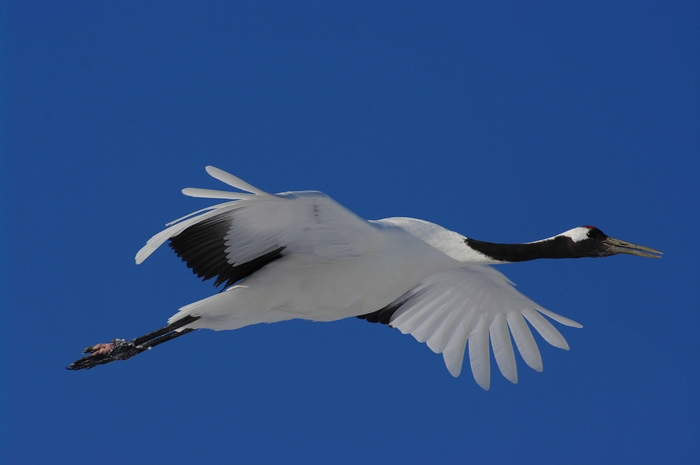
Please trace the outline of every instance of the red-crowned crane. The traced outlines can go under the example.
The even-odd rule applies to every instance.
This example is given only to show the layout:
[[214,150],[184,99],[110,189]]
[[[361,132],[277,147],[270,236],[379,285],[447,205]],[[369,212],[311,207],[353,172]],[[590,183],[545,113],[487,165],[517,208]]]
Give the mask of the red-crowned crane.
[[545,309],[518,292],[504,275],[487,265],[551,258],[605,257],[622,253],[660,259],[661,251],[614,239],[592,226],[578,227],[546,239],[522,244],[500,244],[478,241],[425,221],[409,218],[389,218],[376,221],[363,220],[321,192],[307,191],[269,194],[218,168],[206,167],[209,175],[245,193],[191,188],[182,190],[186,196],[229,200],[183,217],[149,240],[135,257],[138,265],[166,242],[197,276],[223,286],[225,291],[181,308],[164,328],[129,341],[118,339],[86,348],[84,353],[90,354],[68,366],[73,371],[124,359],[197,329],[230,330],[250,325],[297,319],[327,322],[351,317],[386,324],[427,344],[430,349],[443,355],[447,368],[454,377],[460,374],[467,344],[472,374],[481,388],[490,389],[489,340],[501,374],[515,384],[518,378],[511,335],[525,363],[537,371],[542,371],[542,358],[526,320],[549,344],[568,350],[566,340],[545,316],[565,326],[582,327],[578,323]]

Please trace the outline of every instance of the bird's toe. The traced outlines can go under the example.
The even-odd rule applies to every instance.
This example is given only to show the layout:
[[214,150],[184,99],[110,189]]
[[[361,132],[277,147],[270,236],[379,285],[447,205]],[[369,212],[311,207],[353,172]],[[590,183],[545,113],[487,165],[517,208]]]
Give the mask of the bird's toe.
[[83,353],[95,355],[107,353],[113,349],[115,343],[101,343],[88,347],[83,350]]
[[71,370],[89,369],[98,365],[110,363],[119,360],[126,360],[147,349],[134,345],[131,341],[126,341],[122,339],[116,339],[109,343],[102,343],[87,347],[83,352],[89,354],[73,363],[67,368]]

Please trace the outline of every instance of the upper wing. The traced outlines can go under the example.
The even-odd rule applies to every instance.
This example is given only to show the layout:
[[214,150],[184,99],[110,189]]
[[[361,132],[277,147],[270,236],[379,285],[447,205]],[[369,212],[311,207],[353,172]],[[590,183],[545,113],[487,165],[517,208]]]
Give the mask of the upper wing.
[[321,259],[361,255],[371,248],[373,235],[378,234],[376,228],[340,205],[321,192],[290,192],[273,195],[260,190],[232,175],[209,165],[207,172],[213,177],[231,186],[250,193],[243,193],[190,188],[182,190],[184,194],[195,197],[225,199],[232,201],[209,207],[186,216],[169,224],[168,228],[152,237],[136,256],[136,263],[140,264],[168,239],[172,248],[196,274],[204,279],[216,278],[215,285],[224,284],[229,285],[246,277],[272,261],[289,254],[313,254]]
[[481,387],[488,390],[490,383],[489,338],[499,370],[510,382],[517,383],[517,371],[514,352],[510,337],[509,330],[523,359],[533,370],[542,371],[542,358],[526,320],[552,345],[568,350],[568,344],[559,332],[541,313],[566,326],[582,327],[577,323],[543,308],[517,291],[509,280],[501,273],[489,266],[471,265],[434,274],[426,278],[411,290],[384,309],[372,315],[368,320],[386,322],[406,334],[411,334],[420,342],[425,342],[436,353],[442,353],[447,367],[453,376],[459,376],[467,343],[469,343],[469,359],[474,378]]

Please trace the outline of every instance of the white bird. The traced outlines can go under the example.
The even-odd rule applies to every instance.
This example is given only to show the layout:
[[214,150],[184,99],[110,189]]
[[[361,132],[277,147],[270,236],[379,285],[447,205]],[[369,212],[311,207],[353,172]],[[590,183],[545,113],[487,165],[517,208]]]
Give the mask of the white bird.
[[442,354],[449,373],[459,377],[467,344],[471,369],[476,382],[487,391],[490,386],[489,340],[501,374],[514,384],[518,381],[512,338],[526,364],[537,371],[543,370],[541,355],[528,323],[551,345],[568,350],[567,341],[545,316],[563,325],[581,328],[580,324],[543,308],[517,291],[510,280],[489,265],[548,258],[604,257],[621,253],[660,259],[659,251],[608,237],[595,227],[582,226],[540,241],[521,244],[498,244],[474,240],[432,223],[412,218],[390,218],[374,221],[363,220],[321,192],[306,191],[269,194],[222,170],[210,166],[205,169],[212,177],[246,193],[192,188],[182,190],[187,196],[229,200],[186,216],[167,225],[167,229],[152,237],[135,257],[139,265],[166,241],[194,273],[205,280],[215,278],[215,286],[224,285],[225,291],[181,308],[162,329],[130,341],[118,339],[84,349],[88,355],[68,367],[76,371],[127,358],[196,329],[231,330],[250,325],[297,319],[328,322],[353,317],[386,324],[423,342],[434,352]]

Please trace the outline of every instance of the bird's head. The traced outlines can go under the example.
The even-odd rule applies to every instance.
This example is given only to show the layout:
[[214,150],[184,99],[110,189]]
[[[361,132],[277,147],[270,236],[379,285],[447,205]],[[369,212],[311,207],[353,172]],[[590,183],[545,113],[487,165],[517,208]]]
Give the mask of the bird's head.
[[618,254],[627,254],[651,258],[661,258],[662,252],[648,247],[638,245],[610,237],[594,226],[581,226],[565,232],[554,238],[562,238],[568,243],[567,245],[574,257],[605,257]]

